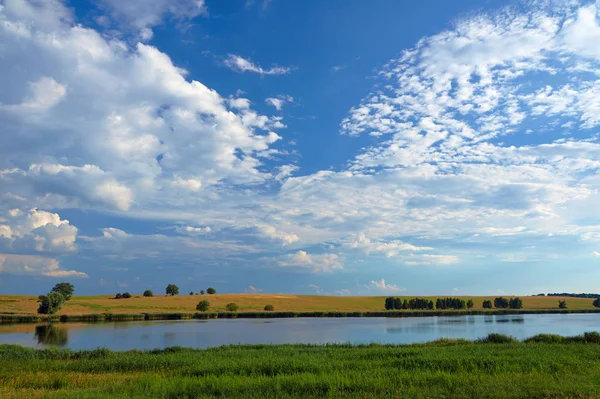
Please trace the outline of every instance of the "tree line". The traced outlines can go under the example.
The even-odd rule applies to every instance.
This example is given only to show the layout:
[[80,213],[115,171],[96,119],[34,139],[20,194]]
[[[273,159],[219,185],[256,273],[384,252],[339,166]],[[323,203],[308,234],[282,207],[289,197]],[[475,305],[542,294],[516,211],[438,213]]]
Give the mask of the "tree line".
[[600,294],[586,293],[578,293],[580,294],[574,293],[548,293],[547,296],[555,296],[566,297],[583,298],[596,299],[600,298]]
[[[454,309],[472,309],[475,303],[470,299],[465,301],[464,299],[447,297],[448,298],[437,298],[436,301],[421,298],[405,299],[394,297],[387,297],[385,300],[385,310],[433,310],[434,308],[439,310]],[[507,308],[516,309],[521,309],[523,306],[523,302],[519,297],[508,299],[500,297],[494,299],[493,304],[491,300],[484,300],[482,304],[483,308],[490,309],[494,307],[501,309]],[[600,308],[600,299],[598,305]]]

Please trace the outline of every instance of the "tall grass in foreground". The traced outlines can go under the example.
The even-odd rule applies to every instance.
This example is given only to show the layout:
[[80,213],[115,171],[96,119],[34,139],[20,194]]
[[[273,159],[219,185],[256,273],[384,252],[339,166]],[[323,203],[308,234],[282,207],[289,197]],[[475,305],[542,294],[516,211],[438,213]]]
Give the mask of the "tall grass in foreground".
[[600,398],[600,333],[587,333],[576,337],[541,335],[519,342],[508,337],[495,334],[477,342],[445,339],[426,344],[402,345],[254,345],[228,346],[203,350],[174,347],[162,350],[115,352],[105,349],[78,351],[50,349],[38,350],[12,345],[0,345],[0,398],[208,398],[222,397],[233,398],[377,398],[381,397],[406,398]]

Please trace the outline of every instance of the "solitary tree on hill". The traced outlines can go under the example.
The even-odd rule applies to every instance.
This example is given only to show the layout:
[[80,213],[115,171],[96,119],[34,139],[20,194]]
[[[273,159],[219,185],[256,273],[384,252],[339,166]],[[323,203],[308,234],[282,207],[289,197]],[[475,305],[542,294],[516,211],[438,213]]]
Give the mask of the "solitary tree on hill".
[[216,294],[216,290],[214,288],[210,287],[206,289],[207,294],[213,295],[211,294]]
[[169,284],[166,288],[166,295],[174,296],[179,294],[179,290],[178,286],[173,284]]

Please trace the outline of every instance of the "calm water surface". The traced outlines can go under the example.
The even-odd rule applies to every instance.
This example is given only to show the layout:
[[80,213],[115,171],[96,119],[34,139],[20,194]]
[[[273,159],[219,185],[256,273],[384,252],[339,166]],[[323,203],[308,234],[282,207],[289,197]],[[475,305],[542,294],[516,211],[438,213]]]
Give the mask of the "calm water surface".
[[130,322],[86,324],[22,325],[0,325],[0,344],[17,344],[33,347],[45,347],[54,346],[76,349],[92,349],[104,346],[113,350],[150,349],[176,346],[202,348],[233,344],[334,343],[339,342],[362,343],[411,343],[431,341],[440,338],[463,338],[472,340],[494,333],[508,334],[520,339],[541,333],[549,333],[563,335],[576,335],[589,331],[600,331],[600,314],[558,314],[552,315],[461,316],[457,317],[383,318],[295,318],[273,319],[240,319]]

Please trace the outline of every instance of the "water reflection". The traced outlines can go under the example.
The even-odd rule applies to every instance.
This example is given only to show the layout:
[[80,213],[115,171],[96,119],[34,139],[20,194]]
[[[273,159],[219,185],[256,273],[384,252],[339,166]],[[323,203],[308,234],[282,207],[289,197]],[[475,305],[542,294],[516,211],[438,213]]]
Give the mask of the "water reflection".
[[59,346],[61,347],[66,345],[68,342],[68,333],[66,328],[62,328],[52,324],[46,325],[39,325],[35,327],[34,339],[37,339],[38,344],[42,345]]

